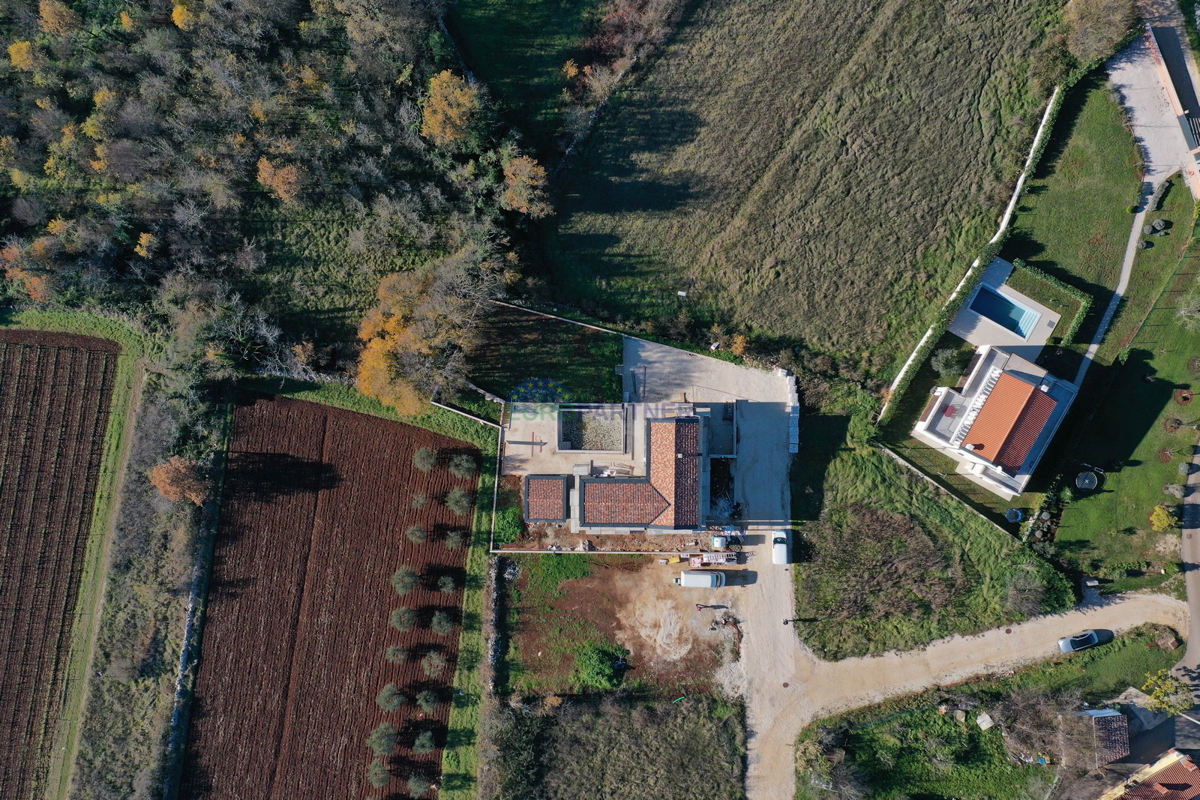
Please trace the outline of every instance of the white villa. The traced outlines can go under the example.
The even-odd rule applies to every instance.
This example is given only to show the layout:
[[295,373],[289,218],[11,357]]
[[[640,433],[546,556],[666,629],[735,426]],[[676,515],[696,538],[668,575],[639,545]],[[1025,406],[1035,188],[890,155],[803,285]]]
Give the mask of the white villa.
[[913,431],[914,437],[958,462],[957,472],[1003,498],[1012,499],[1023,492],[1038,463],[1076,396],[1077,388],[1073,383],[1055,377],[1025,358],[986,344],[977,351],[959,388],[939,387],[934,390]]

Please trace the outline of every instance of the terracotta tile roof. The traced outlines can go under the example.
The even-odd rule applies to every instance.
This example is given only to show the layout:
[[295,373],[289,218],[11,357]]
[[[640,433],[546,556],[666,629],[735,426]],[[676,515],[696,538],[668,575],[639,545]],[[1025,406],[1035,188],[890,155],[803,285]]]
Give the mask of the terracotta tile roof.
[[1200,796],[1200,771],[1190,760],[1185,758],[1142,779],[1138,785],[1129,789],[1121,796],[1120,800],[1192,800]]
[[1113,762],[1130,754],[1128,727],[1128,720],[1122,713],[1091,718],[1099,750],[1097,757],[1097,767]]
[[700,422],[697,417],[649,420],[647,435],[647,478],[586,478],[581,481],[581,526],[693,528],[700,524]]
[[581,524],[587,526],[648,526],[670,509],[670,504],[649,481],[643,478],[619,478],[615,479],[586,479],[582,481],[582,515]]
[[1015,473],[1025,461],[1057,405],[1056,401],[1033,385],[1008,373],[1003,373],[998,379],[975,420],[965,437],[963,444],[973,446],[973,452],[1011,473]]
[[567,476],[531,475],[526,477],[525,496],[525,516],[528,521],[562,522],[568,520],[568,497]]

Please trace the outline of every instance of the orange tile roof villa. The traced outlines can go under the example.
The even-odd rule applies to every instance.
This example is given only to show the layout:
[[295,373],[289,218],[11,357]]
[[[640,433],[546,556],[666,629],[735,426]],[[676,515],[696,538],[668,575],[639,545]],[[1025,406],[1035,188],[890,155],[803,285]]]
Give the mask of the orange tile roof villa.
[[1056,377],[1027,360],[994,347],[986,346],[979,350],[959,388],[937,387],[912,432],[915,438],[941,451],[958,462],[957,472],[1006,499],[1013,499],[1022,492],[1077,393],[1075,385]]

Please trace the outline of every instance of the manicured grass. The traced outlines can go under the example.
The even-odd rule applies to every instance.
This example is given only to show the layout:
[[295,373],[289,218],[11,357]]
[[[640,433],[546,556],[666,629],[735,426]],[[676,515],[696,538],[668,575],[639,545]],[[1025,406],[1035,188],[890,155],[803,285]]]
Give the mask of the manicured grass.
[[[994,230],[996,212],[1015,177],[1044,101],[1027,79],[1030,55],[1055,4],[1048,2],[1007,5],[988,14],[957,17],[930,6],[893,0],[851,15],[838,3],[702,2],[689,5],[676,32],[646,71],[608,105],[578,164],[565,174],[558,216],[545,230],[544,243],[556,286],[585,312],[613,319],[674,319],[682,308],[704,322],[716,320],[854,358],[881,374],[892,372]],[[981,41],[990,42],[988,59],[977,58]]]
[[623,362],[623,337],[506,306],[496,306],[494,312],[481,322],[476,337],[478,344],[469,352],[467,366],[469,378],[485,389],[508,400],[515,389],[529,381],[549,380],[561,385],[571,402],[622,402],[622,381],[615,368]]
[[[823,470],[793,470],[794,518],[812,519],[813,495],[819,495],[825,524],[849,533],[854,527],[848,523],[856,505],[913,519],[933,542],[946,564],[941,579],[953,586],[953,596],[944,607],[901,614],[881,614],[837,620],[837,596],[852,592],[861,575],[817,569],[815,562],[803,561],[795,567],[798,627],[802,639],[824,658],[841,658],[893,649],[907,649],[952,634],[978,631],[1023,618],[1010,593],[1012,585],[1028,580],[1042,596],[1043,610],[1059,610],[1074,602],[1068,583],[1045,562],[959,502],[937,491],[925,481],[899,466],[867,442],[864,427],[854,419],[833,414],[806,418],[802,425],[802,441],[816,441],[820,458],[832,457]],[[815,530],[811,541],[802,541],[800,549],[830,541],[830,534],[816,535],[817,523],[809,522],[801,530]],[[838,546],[847,549],[871,546],[847,536]],[[829,425],[828,436],[820,429]]]
[[[1200,332],[1188,331],[1178,323],[1174,309],[1179,299],[1194,286],[1196,257],[1200,257],[1200,246],[1193,245],[1171,290],[1164,293],[1134,342],[1123,365],[1117,367],[1110,388],[1076,442],[1072,457],[1082,462],[1110,468],[1099,491],[1076,499],[1065,508],[1055,544],[1061,557],[1087,571],[1096,571],[1114,578],[1126,578],[1126,570],[1142,571],[1149,563],[1172,571],[1179,554],[1169,542],[1178,534],[1161,535],[1150,531],[1149,516],[1156,504],[1177,505],[1180,501],[1163,493],[1164,486],[1185,481],[1177,469],[1189,456],[1198,436],[1192,425],[1200,421],[1200,413],[1172,401],[1175,388],[1200,386],[1200,375],[1188,370],[1189,359],[1200,354]],[[1135,580],[1118,580],[1117,588],[1129,588],[1161,582],[1161,576],[1153,573]],[[1183,424],[1177,432],[1169,433],[1164,423],[1175,418]],[[1175,451],[1169,463],[1159,461],[1159,450]],[[1068,479],[1073,473],[1069,462],[1064,473]]]
[[585,39],[589,22],[603,5],[602,0],[460,0],[453,7],[449,22],[470,68],[490,89],[510,123],[527,135],[543,159],[552,156],[560,131],[564,104],[559,96],[568,86],[561,70],[568,59],[580,59],[579,51]]
[[0,313],[0,327],[55,331],[98,337],[118,342],[123,349],[118,357],[91,524],[70,632],[71,642],[66,671],[58,746],[48,749],[52,756],[48,774],[48,797],[65,799],[69,792],[72,766],[79,746],[88,674],[104,597],[108,543],[132,419],[140,393],[143,355],[154,346],[148,338],[119,321],[82,312],[28,310]]
[[1079,340],[1089,343],[1116,287],[1132,222],[1129,207],[1137,201],[1141,188],[1137,149],[1110,86],[1096,73],[1073,86],[1063,103],[1051,139],[1036,172],[1028,182],[1002,256],[1010,260],[1018,259],[1094,296],[1091,311],[1081,327]]
[[408,423],[477,445],[483,454],[477,494],[480,499],[476,509],[471,544],[467,559],[463,611],[463,622],[453,686],[454,698],[449,718],[447,745],[443,754],[443,782],[438,795],[443,800],[473,800],[478,796],[479,750],[478,736],[484,690],[480,670],[484,656],[482,624],[488,566],[489,533],[491,528],[491,504],[488,500],[493,492],[495,461],[498,453],[496,431],[448,411],[433,408],[427,413],[413,417],[402,417],[389,407],[346,386],[267,378],[249,378],[242,382],[247,388],[325,404]]
[[[800,733],[800,752],[812,752],[821,731],[849,727],[844,746],[848,760],[864,769],[871,797],[902,797],[1019,798],[1044,795],[1054,773],[1045,767],[1013,765],[1006,752],[1000,727],[983,732],[973,723],[977,710],[971,710],[965,723],[956,722],[951,714],[938,714],[937,703],[970,705],[987,711],[1018,689],[1031,688],[1055,692],[1078,689],[1084,700],[1095,705],[1110,699],[1131,685],[1140,687],[1148,674],[1175,665],[1182,650],[1164,651],[1149,646],[1166,628],[1145,626],[1120,636],[1110,644],[1023,670],[1010,678],[985,680],[896,699],[815,723]],[[797,798],[825,798],[833,796],[812,785],[809,766],[821,771],[829,767],[819,759],[801,761]],[[1043,787],[1041,792],[1029,791],[1034,787]]]

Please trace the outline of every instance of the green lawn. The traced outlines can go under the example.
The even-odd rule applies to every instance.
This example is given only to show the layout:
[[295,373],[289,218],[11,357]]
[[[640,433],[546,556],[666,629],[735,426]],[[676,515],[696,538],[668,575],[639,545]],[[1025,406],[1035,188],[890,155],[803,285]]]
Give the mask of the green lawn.
[[586,36],[589,19],[593,19],[603,4],[602,0],[458,0],[448,19],[470,68],[490,89],[510,124],[527,135],[541,157],[546,160],[553,156],[560,133],[564,105],[560,95],[568,87],[561,70],[568,59],[580,60],[580,49]]
[[571,402],[622,402],[622,382],[615,370],[623,361],[623,337],[505,306],[497,306],[492,314],[482,321],[477,332],[477,345],[469,352],[467,365],[469,378],[483,388],[507,399],[515,389],[529,381],[550,380],[560,384]]
[[[1099,491],[1073,500],[1064,511],[1056,542],[1061,557],[1087,570],[1118,579],[1113,588],[1129,588],[1160,583],[1159,567],[1174,573],[1178,555],[1171,540],[1177,540],[1177,534],[1160,535],[1150,530],[1149,515],[1157,504],[1177,505],[1180,501],[1163,493],[1164,486],[1184,481],[1178,470],[1197,442],[1197,431],[1191,426],[1200,421],[1200,412],[1173,402],[1173,391],[1178,388],[1200,388],[1200,374],[1189,370],[1189,360],[1200,353],[1200,332],[1189,331],[1178,323],[1174,309],[1180,297],[1195,285],[1195,259],[1200,256],[1200,246],[1193,245],[1172,288],[1164,293],[1134,341],[1124,364],[1117,367],[1108,392],[1076,442],[1073,459],[1110,468]],[[1169,420],[1179,420],[1181,427],[1174,434],[1166,429]],[[1171,451],[1167,463],[1160,461],[1159,452]],[[1065,470],[1068,478],[1073,471],[1070,462]]]
[[[898,648],[907,649],[955,633],[970,633],[1025,617],[1030,606],[1017,598],[1028,590],[1034,596],[1033,607],[1049,611],[1071,606],[1074,599],[1065,579],[1034,554],[955,499],[937,491],[928,482],[897,465],[865,440],[868,432],[858,416],[831,414],[807,417],[802,424],[802,438],[810,466],[794,469],[792,484],[794,515],[807,533],[799,550],[832,546],[847,554],[845,570],[826,569],[811,553],[795,567],[798,627],[802,639],[825,658],[842,658]],[[915,521],[940,554],[941,566],[926,576],[924,582],[940,581],[949,587],[949,596],[934,604],[903,610],[908,601],[908,585],[899,581],[879,587],[873,612],[845,618],[838,596],[852,597],[863,577],[852,565],[877,558],[872,541],[857,534],[853,521],[861,507]],[[896,592],[896,613],[887,613],[889,592]],[[824,522],[810,521],[821,508]]]
[[[1061,378],[1073,379],[1115,288],[1133,219],[1128,209],[1140,190],[1134,141],[1124,126],[1123,114],[1107,85],[1093,75],[1073,88],[1064,103],[1045,154],[1019,206],[1012,232],[1002,256],[1020,260],[1091,296],[1091,307],[1072,342],[1047,346],[1037,362]],[[1025,494],[1008,502],[954,473],[955,463],[910,436],[911,429],[925,405],[930,390],[942,382],[927,361],[917,369],[907,390],[898,399],[882,431],[882,441],[1001,526],[1006,508],[1039,509],[1063,459],[1080,457],[1072,452],[1081,424],[1104,395],[1114,374],[1108,366],[1130,342],[1171,277],[1190,238],[1194,216],[1193,203],[1185,185],[1177,176],[1163,198],[1161,210],[1147,215],[1148,222],[1159,217],[1171,222],[1167,237],[1151,237],[1153,247],[1138,252],[1125,298],[1098,352],[1082,392]],[[1063,315],[1053,336],[1062,337],[1080,308],[1077,299],[1027,270],[1016,269],[1009,284]],[[968,346],[947,332],[935,348]]]
[[[1056,3],[1003,4],[988,14],[952,15],[939,5],[888,0],[861,14],[846,13],[842,3],[701,0],[688,5],[676,32],[642,74],[609,102],[580,161],[563,174],[558,216],[545,226],[543,240],[555,287],[585,312],[610,319],[669,320],[686,311],[701,328],[713,320],[841,356],[879,376],[893,372],[994,230],[996,214],[1014,180],[1045,100],[1027,79],[1031,55]],[[979,59],[979,42],[987,42],[988,59]]]
[[812,785],[813,776],[828,778],[833,769],[827,755],[817,744],[824,732],[844,730],[843,748],[849,762],[863,770],[870,797],[891,798],[911,797],[998,800],[1045,796],[1054,774],[1045,767],[1014,765],[1007,754],[999,727],[983,732],[974,723],[974,709],[962,724],[936,710],[939,703],[970,705],[988,711],[1017,689],[1032,688],[1052,691],[1078,690],[1084,700],[1094,705],[1109,700],[1129,686],[1141,686],[1147,674],[1175,665],[1182,650],[1163,651],[1150,646],[1165,629],[1148,625],[1122,635],[1107,645],[1020,671],[1010,678],[985,680],[896,699],[814,723],[801,733],[797,798],[804,800],[824,800],[835,796]]

